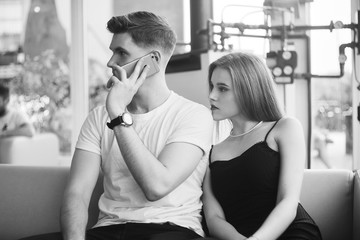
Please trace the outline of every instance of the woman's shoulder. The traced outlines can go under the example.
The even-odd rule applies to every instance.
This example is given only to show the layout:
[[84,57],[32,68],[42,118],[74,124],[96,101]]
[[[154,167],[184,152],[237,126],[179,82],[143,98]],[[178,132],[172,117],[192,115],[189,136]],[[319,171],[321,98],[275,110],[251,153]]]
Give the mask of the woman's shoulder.
[[280,119],[279,119],[276,127],[279,128],[283,129],[294,128],[302,127],[300,122],[297,118],[289,116],[285,116]]
[[303,129],[301,124],[299,120],[297,118],[288,116],[284,116],[284,117],[280,119],[274,128],[274,135],[278,137],[285,137],[287,138],[293,135],[298,133],[302,133]]

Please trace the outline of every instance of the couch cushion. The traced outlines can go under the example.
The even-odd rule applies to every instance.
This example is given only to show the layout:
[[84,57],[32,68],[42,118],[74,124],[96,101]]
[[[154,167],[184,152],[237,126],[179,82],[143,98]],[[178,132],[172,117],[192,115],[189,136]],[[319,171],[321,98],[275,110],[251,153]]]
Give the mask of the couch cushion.
[[348,170],[305,170],[303,185],[300,199],[304,207],[313,218],[318,225],[322,234],[324,240],[352,239],[353,205],[353,183],[354,173]]

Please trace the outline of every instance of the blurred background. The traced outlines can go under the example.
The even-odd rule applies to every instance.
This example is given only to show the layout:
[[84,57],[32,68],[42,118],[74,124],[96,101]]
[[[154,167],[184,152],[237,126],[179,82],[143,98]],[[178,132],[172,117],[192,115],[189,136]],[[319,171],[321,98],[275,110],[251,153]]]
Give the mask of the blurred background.
[[359,0],[171,0],[148,1],[144,0],[71,0],[0,0],[0,83],[11,86],[11,105],[27,113],[36,129],[37,134],[52,133],[57,137],[59,150],[56,165],[69,165],[80,128],[88,112],[96,106],[103,104],[107,93],[105,85],[111,73],[106,65],[111,53],[108,47],[112,36],[106,29],[106,23],[113,16],[140,10],[152,11],[166,18],[178,34],[177,48],[167,70],[167,79],[169,87],[184,96],[207,106],[207,66],[218,57],[231,51],[248,51],[263,57],[272,71],[286,112],[302,121],[308,149],[307,168],[333,168],[356,169],[360,167],[359,140],[359,81],[356,73],[360,72],[359,57]]

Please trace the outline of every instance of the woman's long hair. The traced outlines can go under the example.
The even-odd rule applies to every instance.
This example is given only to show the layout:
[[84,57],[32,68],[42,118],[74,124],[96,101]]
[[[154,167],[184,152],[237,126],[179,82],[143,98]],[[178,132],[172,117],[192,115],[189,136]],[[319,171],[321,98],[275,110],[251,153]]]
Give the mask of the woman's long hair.
[[210,84],[213,71],[217,68],[221,68],[229,71],[233,86],[240,110],[244,117],[254,121],[274,121],[278,120],[283,116],[283,112],[280,106],[276,95],[273,77],[265,63],[262,59],[252,54],[237,52],[239,53],[234,53],[228,54],[222,57],[210,64],[208,78],[209,84]]

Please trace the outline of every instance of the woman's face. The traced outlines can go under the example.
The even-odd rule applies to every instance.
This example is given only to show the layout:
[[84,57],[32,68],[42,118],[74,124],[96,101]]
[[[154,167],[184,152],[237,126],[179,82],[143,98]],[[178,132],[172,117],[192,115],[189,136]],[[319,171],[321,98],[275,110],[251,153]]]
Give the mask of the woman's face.
[[209,96],[212,114],[214,120],[218,120],[231,119],[236,116],[240,115],[239,106],[236,100],[235,92],[234,91],[230,73],[229,74],[228,70],[217,67],[214,70],[212,74],[210,86],[210,92]]

